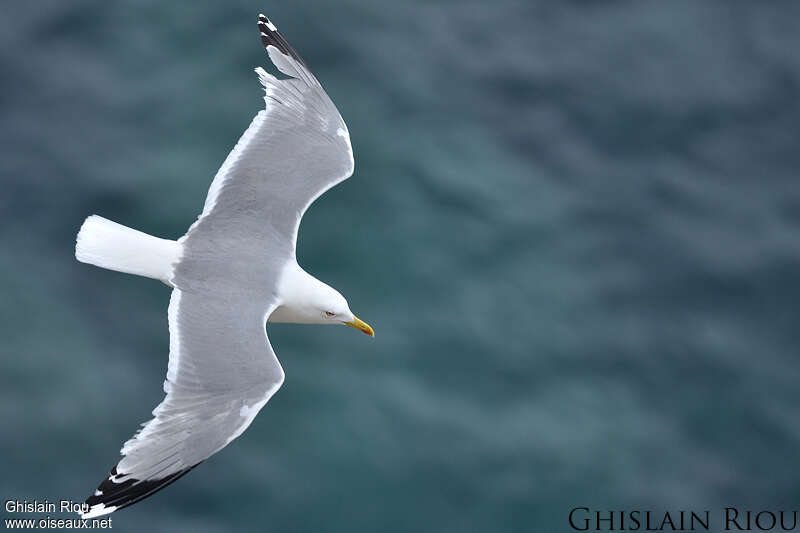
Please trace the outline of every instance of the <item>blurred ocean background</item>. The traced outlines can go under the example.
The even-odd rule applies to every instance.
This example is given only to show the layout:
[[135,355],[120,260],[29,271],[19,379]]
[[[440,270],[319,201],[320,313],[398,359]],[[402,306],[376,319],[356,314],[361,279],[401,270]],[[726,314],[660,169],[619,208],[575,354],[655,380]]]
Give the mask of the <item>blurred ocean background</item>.
[[85,499],[118,459],[118,450],[161,399],[168,349],[168,287],[78,263],[73,258],[75,233],[92,212],[158,236],[179,238],[198,215],[215,171],[264,101],[253,67],[268,64],[256,30],[256,15],[265,11],[310,65],[348,122],[356,158],[356,175],[315,202],[300,228],[300,264],[347,296],[353,310],[376,328],[374,341],[348,329],[271,324],[268,331],[288,379],[243,437],[160,494],[112,516],[114,528],[121,531],[464,532],[568,531],[567,513],[576,505],[600,509],[792,509],[800,499],[800,34],[800,5],[793,3],[690,2],[360,1],[284,3],[47,0],[9,5],[0,21],[0,450],[2,499]]

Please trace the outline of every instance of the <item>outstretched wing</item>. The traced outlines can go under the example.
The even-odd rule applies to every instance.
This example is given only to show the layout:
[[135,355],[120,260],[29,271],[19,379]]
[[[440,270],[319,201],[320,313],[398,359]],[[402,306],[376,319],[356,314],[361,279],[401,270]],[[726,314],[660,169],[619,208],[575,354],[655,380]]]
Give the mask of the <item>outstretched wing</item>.
[[266,109],[258,113],[218,171],[209,190],[202,214],[182,239],[188,240],[198,237],[212,241],[219,235],[238,235],[250,241],[267,241],[273,247],[278,244],[289,254],[294,254],[298,226],[305,210],[323,192],[351,175],[354,167],[353,154],[348,130],[337,109],[306,64],[265,16],[260,14],[258,25],[262,41],[275,67],[289,78],[279,79],[258,67],[256,71],[265,90]]
[[284,374],[266,336],[265,324],[275,304],[257,302],[243,293],[231,297],[214,290],[188,293],[175,288],[169,304],[170,354],[167,376],[164,386],[166,397],[153,411],[154,418],[148,422],[122,447],[123,458],[86,502],[90,506],[83,518],[102,515],[132,504],[154,493],[177,479],[240,435],[283,382]]

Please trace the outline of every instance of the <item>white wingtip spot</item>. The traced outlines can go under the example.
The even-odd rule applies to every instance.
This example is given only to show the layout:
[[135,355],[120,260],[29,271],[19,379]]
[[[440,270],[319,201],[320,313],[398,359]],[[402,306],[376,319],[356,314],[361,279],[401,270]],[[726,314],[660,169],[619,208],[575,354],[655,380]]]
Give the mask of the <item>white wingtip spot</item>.
[[117,508],[117,506],[111,506],[107,507],[102,503],[100,503],[91,507],[88,512],[80,512],[81,518],[85,519],[89,519],[105,515],[114,512]]
[[259,21],[263,23],[272,31],[277,31],[276,28],[268,18],[263,14],[259,14]]
[[352,146],[349,134],[347,130],[341,127],[337,129],[337,135],[344,138],[347,144],[348,151],[351,159],[351,164],[355,165],[354,164],[354,158]]
[[[118,474],[109,476],[108,480],[117,484],[122,483],[127,480],[125,479],[130,474],[122,473],[116,473]],[[124,456],[128,451],[129,443],[136,440],[142,432],[141,430],[135,437],[129,440],[123,447],[121,452]]]
[[95,490],[94,495],[95,496],[100,496],[104,493],[102,491],[98,489],[99,490]]

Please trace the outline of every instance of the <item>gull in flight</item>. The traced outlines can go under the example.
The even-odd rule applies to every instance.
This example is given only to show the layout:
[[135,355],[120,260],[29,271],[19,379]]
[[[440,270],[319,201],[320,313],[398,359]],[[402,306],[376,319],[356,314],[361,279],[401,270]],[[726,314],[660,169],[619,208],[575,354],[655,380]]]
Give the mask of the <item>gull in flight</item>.
[[265,15],[258,15],[260,37],[272,63],[286,78],[277,78],[259,67],[255,70],[265,90],[266,108],[257,114],[213,179],[201,215],[178,241],[157,238],[94,215],[87,218],[77,236],[76,259],[107,269],[158,279],[173,287],[168,310],[170,339],[168,369],[164,383],[165,399],[153,410],[153,416],[121,449],[122,458],[85,503],[82,518],[101,516],[140,501],[179,478],[243,433],[284,380],[284,373],[266,335],[266,322],[348,325],[374,337],[373,328],[352,314],[343,295],[300,268],[295,255],[298,226],[305,211],[318,196],[353,173],[354,162],[348,129],[332,101],[302,59]]

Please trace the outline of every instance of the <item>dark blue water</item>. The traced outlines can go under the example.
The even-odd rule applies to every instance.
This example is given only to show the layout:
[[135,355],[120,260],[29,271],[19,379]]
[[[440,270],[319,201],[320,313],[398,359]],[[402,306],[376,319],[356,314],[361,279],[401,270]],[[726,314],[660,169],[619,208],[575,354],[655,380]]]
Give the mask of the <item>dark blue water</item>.
[[0,218],[0,493],[3,499],[85,499],[117,459],[119,448],[161,399],[168,347],[166,316],[169,290],[161,284],[78,264],[73,257],[74,236],[85,215],[96,213],[156,235],[177,239],[200,212],[213,173],[263,103],[253,67],[267,63],[254,25],[258,11],[266,12],[313,68],[349,124],[356,158],[355,176],[320,199],[304,219],[298,249],[302,265],[346,295],[354,311],[377,329],[374,341],[344,328],[274,325],[268,331],[288,377],[284,386],[241,438],[159,495],[113,515],[115,529],[126,531],[567,531],[569,509],[710,509],[716,517],[726,505],[757,509],[795,508],[800,500],[800,306],[800,32],[800,7],[789,3],[687,2],[354,2],[272,5],[253,2],[42,2],[11,5],[0,21]]

